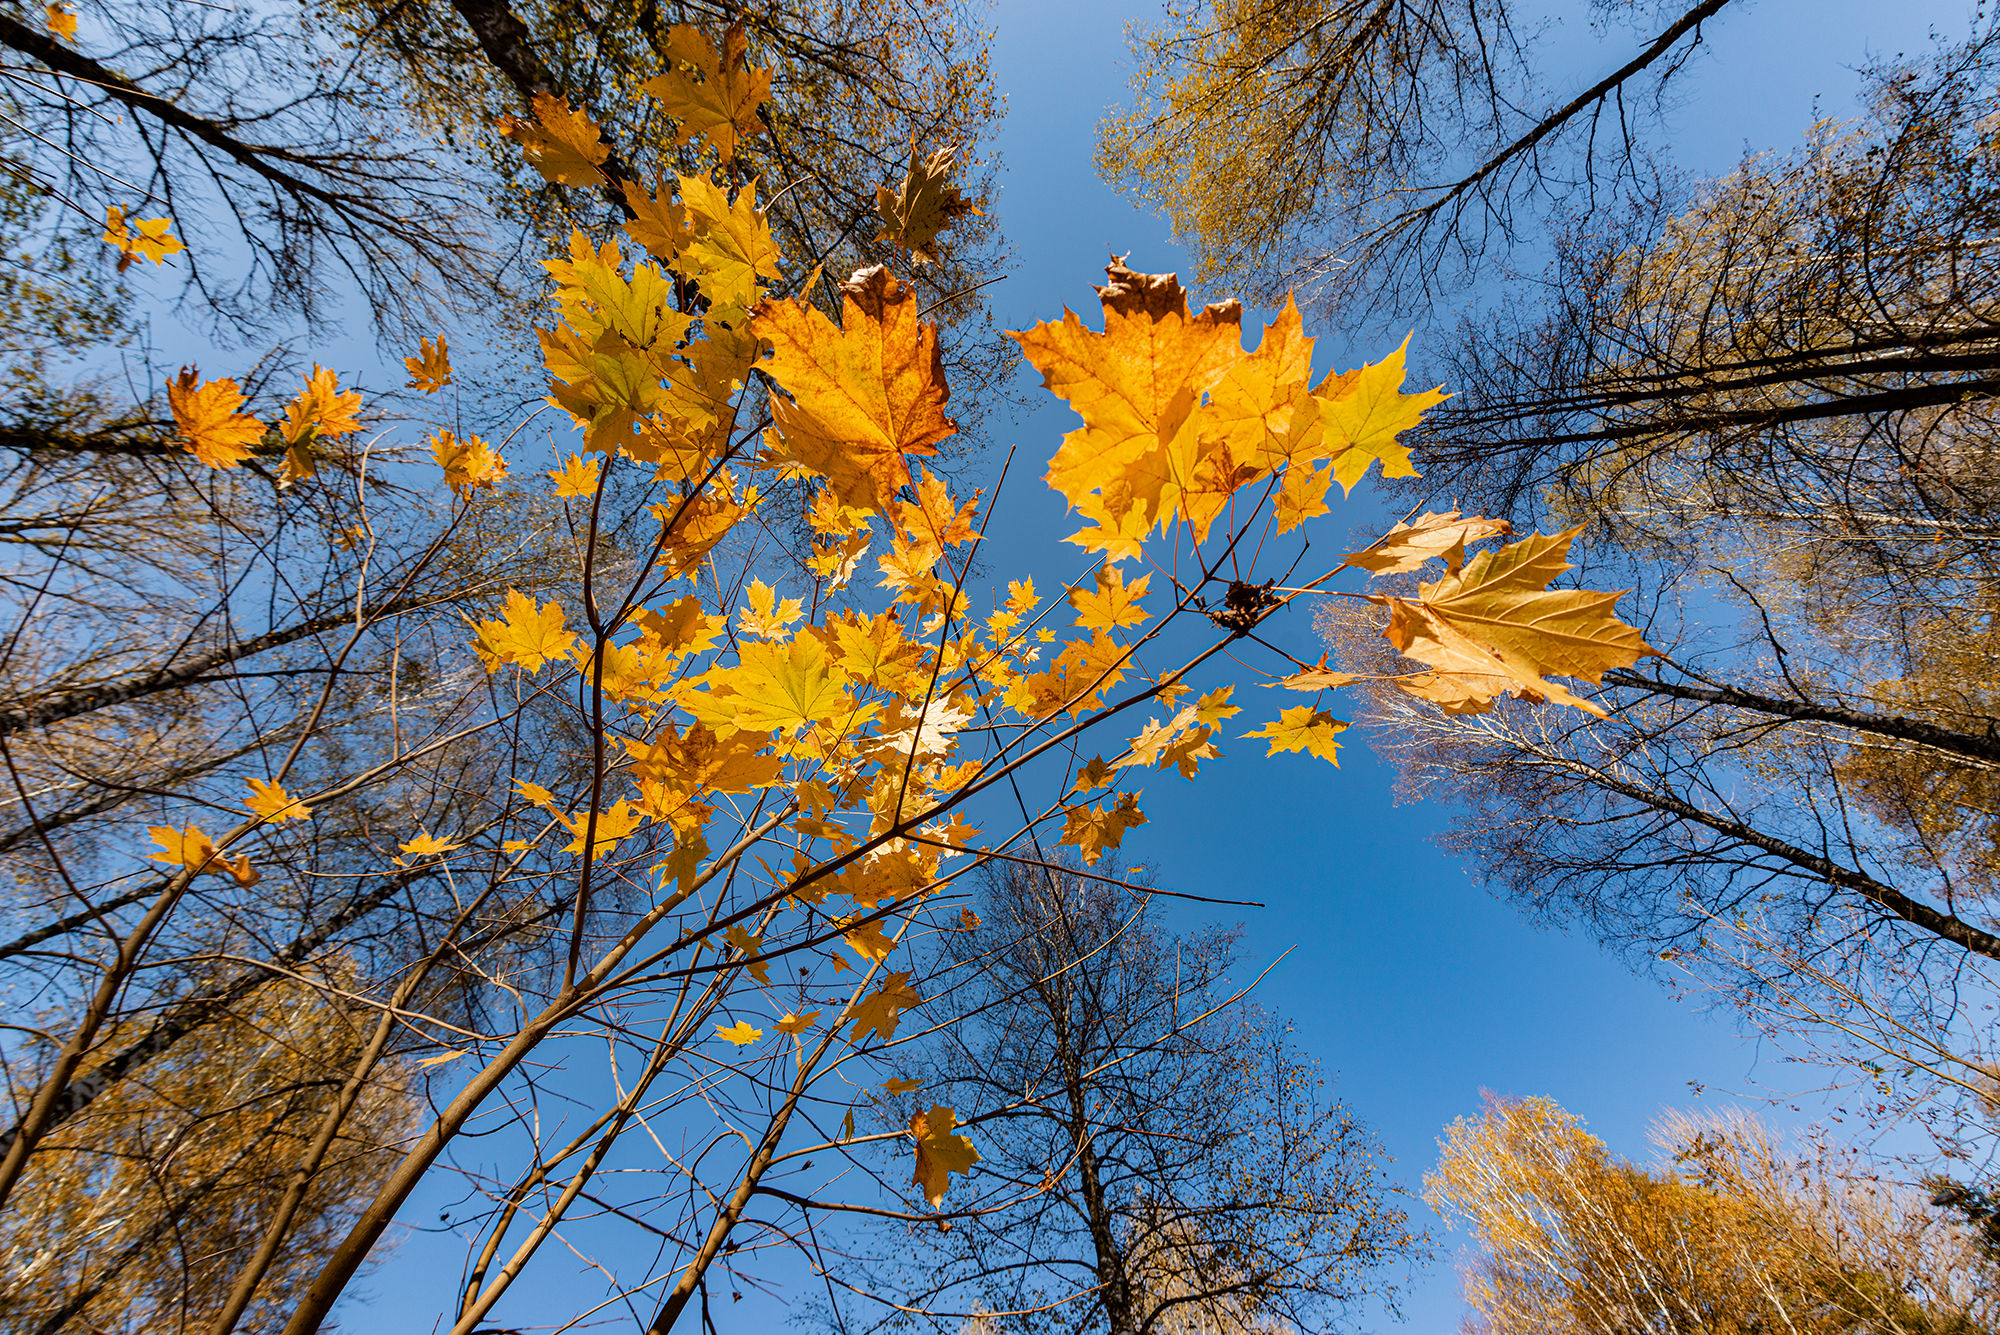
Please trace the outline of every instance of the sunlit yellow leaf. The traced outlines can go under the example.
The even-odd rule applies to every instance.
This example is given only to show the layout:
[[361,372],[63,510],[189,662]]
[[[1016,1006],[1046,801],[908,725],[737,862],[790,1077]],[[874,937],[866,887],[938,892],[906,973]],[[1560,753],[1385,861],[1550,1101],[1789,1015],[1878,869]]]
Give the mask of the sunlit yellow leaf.
[[910,1132],[916,1143],[915,1166],[912,1183],[920,1188],[929,1204],[935,1209],[948,1189],[950,1172],[967,1173],[980,1158],[979,1153],[967,1138],[953,1133],[958,1121],[953,1108],[934,1104],[928,1111],[914,1114],[910,1121]]
[[718,1022],[716,1035],[737,1046],[744,1046],[757,1041],[762,1037],[764,1031],[751,1025],[746,1021],[740,1021],[732,1026],[724,1027]]
[[608,180],[599,168],[609,157],[609,146],[603,142],[601,129],[583,110],[573,110],[565,98],[536,90],[532,99],[533,121],[504,115],[496,125],[502,135],[519,143],[528,162],[549,182],[583,186],[603,185]]
[[1338,765],[1336,735],[1350,725],[1325,711],[1307,705],[1283,709],[1279,719],[1243,736],[1269,739],[1267,755],[1303,751]]

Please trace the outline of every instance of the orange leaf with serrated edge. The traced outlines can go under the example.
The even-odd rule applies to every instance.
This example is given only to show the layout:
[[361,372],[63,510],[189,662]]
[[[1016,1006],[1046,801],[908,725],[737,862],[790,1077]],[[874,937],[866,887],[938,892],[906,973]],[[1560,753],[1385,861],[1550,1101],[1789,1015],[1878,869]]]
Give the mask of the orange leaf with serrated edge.
[[795,1035],[803,1033],[811,1027],[821,1013],[818,1009],[799,1015],[789,1013],[781,1019],[775,1022],[775,1027],[782,1032]]
[[1620,621],[1612,610],[1621,593],[1547,588],[1550,581],[1571,567],[1565,558],[1581,526],[1553,535],[1536,534],[1499,550],[1480,553],[1461,570],[1419,587],[1418,599],[1380,598],[1392,611],[1384,634],[1399,651],[1426,664],[1450,684],[1426,676],[1415,681],[1412,693],[1452,704],[1453,712],[1479,712],[1473,704],[1511,692],[1528,699],[1549,698],[1605,718],[1604,710],[1546,678],[1560,674],[1598,683],[1603,672],[1657,654],[1636,628]]
[[662,180],[652,193],[637,182],[623,183],[622,192],[632,215],[622,226],[627,235],[658,259],[671,261],[692,237],[684,207],[672,197],[672,192]]
[[197,370],[185,366],[176,379],[168,383],[169,403],[178,434],[187,441],[189,450],[200,462],[217,469],[232,469],[252,454],[249,447],[262,439],[265,428],[256,418],[237,412],[246,399],[233,379],[223,378],[200,384]]
[[725,1027],[717,1022],[717,1036],[739,1047],[754,1043],[763,1036],[763,1031],[751,1025],[746,1021],[739,1021],[736,1025]]
[[[865,1033],[873,1032],[886,1042],[894,1038],[901,1011],[920,1003],[920,999],[910,986],[908,973],[894,972],[887,975],[881,987],[852,1005],[842,1018],[854,1021],[848,1036],[850,1042],[858,1042]],[[848,967],[837,954],[833,959],[840,968]]]
[[433,836],[421,830],[418,836],[398,846],[400,852],[416,857],[441,855],[444,853],[461,849],[464,845],[447,837]]
[[276,823],[288,820],[309,820],[312,814],[311,807],[291,797],[281,785],[247,777],[246,781],[254,796],[245,800],[245,806],[254,814]]
[[775,354],[761,366],[792,398],[773,397],[770,405],[778,436],[790,459],[827,478],[840,505],[885,512],[892,495],[911,481],[907,455],[935,455],[937,444],[957,430],[957,423],[943,411],[949,396],[935,329],[918,321],[915,295],[899,286],[886,268],[879,266],[859,271],[843,286],[843,316],[838,328],[815,308],[792,300],[762,303],[751,319],[752,333],[771,344]]
[[559,498],[575,498],[592,496],[596,491],[600,468],[599,461],[594,459],[586,461],[578,455],[571,455],[565,467],[547,474],[554,483],[554,495]]
[[866,962],[879,962],[893,952],[897,943],[882,932],[880,923],[869,923],[848,930],[843,938],[848,947]]
[[1065,827],[1058,843],[1077,846],[1085,862],[1094,865],[1105,851],[1118,849],[1126,831],[1148,821],[1136,804],[1137,793],[1123,793],[1114,805],[1096,807],[1079,805],[1065,809]]
[[[746,66],[747,36],[741,25],[733,25],[726,31],[720,55],[706,36],[693,26],[676,24],[667,31],[667,71],[640,86],[681,123],[676,142],[686,144],[698,135],[705,135],[723,161],[733,158],[739,138],[759,136],[764,132],[757,108],[770,97],[770,70]],[[681,67],[692,66],[699,80]]]
[[309,437],[337,437],[356,433],[362,428],[356,414],[361,406],[363,396],[357,391],[339,392],[335,371],[316,365],[302,389],[287,406],[285,415],[279,426],[280,435],[290,446],[306,442]]
[[609,147],[603,141],[600,128],[583,110],[573,110],[565,98],[537,90],[532,97],[533,121],[510,116],[502,116],[495,126],[501,134],[519,143],[528,162],[549,182],[583,186],[603,185],[608,180],[599,167],[609,158]]
[[45,23],[50,32],[67,42],[73,40],[78,29],[78,20],[75,14],[68,11],[60,5],[50,4],[45,7]]
[[1108,786],[1116,775],[1116,767],[1105,762],[1101,756],[1093,756],[1090,761],[1080,768],[1071,787],[1067,790],[1068,794],[1086,793]]
[[1398,524],[1361,552],[1352,553],[1344,558],[1347,565],[1369,570],[1374,576],[1420,570],[1429,559],[1440,560],[1453,572],[1462,566],[1465,545],[1491,536],[1512,534],[1512,527],[1505,519],[1463,518],[1456,510],[1439,513],[1427,513],[1412,521]]
[[429,338],[420,339],[419,355],[403,359],[409,375],[409,387],[418,389],[427,394],[435,393],[453,381],[453,374],[449,359],[449,348],[446,339],[441,335],[434,340]]
[[958,1120],[953,1108],[934,1104],[927,1112],[912,1114],[909,1131],[916,1143],[912,1184],[921,1188],[930,1207],[937,1208],[947,1190],[951,1171],[966,1175],[981,1156],[967,1138],[953,1133]]
[[1097,571],[1095,590],[1087,590],[1080,586],[1069,591],[1068,599],[1077,612],[1075,624],[1080,629],[1109,630],[1143,624],[1150,615],[1137,603],[1148,590],[1150,575],[1143,575],[1127,586],[1120,566],[1108,562]]
[[1283,709],[1279,719],[1266,724],[1264,728],[1243,735],[1248,738],[1262,738],[1270,740],[1267,755],[1302,751],[1326,760],[1338,766],[1335,736],[1349,725],[1326,711],[1305,706]]
[[448,431],[440,430],[432,436],[431,445],[434,460],[444,472],[446,482],[456,494],[463,496],[476,489],[491,489],[496,482],[508,476],[507,464],[488,443],[476,435],[461,439]]
[[173,865],[184,866],[200,871],[208,868],[217,856],[213,842],[198,826],[191,824],[183,830],[176,830],[172,827],[149,827],[149,834],[162,851],[149,854],[150,859]]
[[676,269],[697,282],[711,303],[710,317],[735,325],[759,298],[758,277],[775,278],[781,275],[780,254],[765,214],[755,207],[755,182],[745,185],[733,200],[705,176],[680,177],[683,203],[690,234],[676,261]]
[[1074,511],[1095,524],[1069,539],[1117,559],[1139,554],[1141,541],[1156,527],[1173,522],[1182,481],[1175,474],[1172,447],[1200,403],[1203,392],[1243,358],[1239,303],[1221,303],[1193,316],[1176,276],[1137,274],[1119,260],[1107,267],[1108,284],[1097,289],[1104,309],[1105,332],[1091,331],[1069,310],[1061,323],[1042,322],[1030,330],[1011,333],[1051,391],[1068,401],[1086,425],[1066,435],[1046,474],[1047,483],[1066,497]]

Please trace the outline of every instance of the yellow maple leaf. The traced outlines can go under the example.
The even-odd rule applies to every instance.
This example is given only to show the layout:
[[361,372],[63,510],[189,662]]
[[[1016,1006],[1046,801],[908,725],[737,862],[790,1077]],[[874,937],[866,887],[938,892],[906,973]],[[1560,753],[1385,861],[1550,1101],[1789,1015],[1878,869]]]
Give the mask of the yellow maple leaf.
[[1312,391],[1324,451],[1332,456],[1335,477],[1349,493],[1376,460],[1380,460],[1384,478],[1419,476],[1410,463],[1409,451],[1396,443],[1397,434],[1416,425],[1423,411],[1448,397],[1440,387],[1414,395],[1401,394],[1409,336],[1385,359],[1329,378]]
[[848,947],[866,962],[879,962],[895,950],[897,943],[883,932],[880,922],[872,922],[846,931],[843,938]]
[[563,609],[554,602],[542,604],[538,611],[535,599],[510,588],[502,620],[478,622],[479,644],[490,672],[495,672],[507,662],[517,663],[533,674],[545,663],[570,656],[577,636],[565,630]]
[[739,1047],[758,1041],[764,1035],[762,1030],[751,1025],[746,1021],[740,1021],[733,1026],[725,1027],[717,1021],[717,1036]]
[[1218,726],[1222,721],[1241,712],[1240,708],[1229,703],[1234,688],[1233,684],[1219,687],[1198,697],[1195,705],[1197,722],[1210,727]]
[[815,635],[800,635],[787,642],[748,642],[741,646],[736,666],[710,674],[730,689],[728,694],[713,693],[706,702],[691,693],[682,700],[691,713],[705,708],[714,711],[713,719],[702,719],[720,732],[725,728],[762,733],[780,728],[795,732],[817,722],[848,715],[853,706],[846,692],[846,673],[833,661],[822,641]]
[[572,454],[564,468],[547,474],[554,483],[554,495],[559,498],[576,498],[592,496],[596,492],[600,468],[599,461],[594,459],[586,461],[579,455]]
[[1120,847],[1124,833],[1131,828],[1147,823],[1147,819],[1136,805],[1137,792],[1120,794],[1116,803],[1097,807],[1081,805],[1065,808],[1065,827],[1058,843],[1077,846],[1085,862],[1094,865],[1107,849],[1114,850]]
[[398,846],[400,852],[413,857],[436,856],[463,848],[463,843],[446,837],[430,835],[427,831],[420,831],[418,836]]
[[1107,787],[1116,775],[1116,767],[1105,762],[1101,756],[1095,756],[1078,770],[1075,780],[1066,794],[1086,793]]
[[940,149],[921,159],[913,138],[909,167],[897,190],[892,192],[885,186],[877,186],[877,208],[885,226],[876,239],[907,249],[916,263],[934,263],[939,258],[933,243],[939,232],[959,217],[983,213],[950,182],[957,146]]
[[45,22],[49,31],[62,40],[69,41],[74,40],[78,25],[77,16],[58,4],[50,4],[45,7]]
[[764,132],[757,108],[770,97],[770,70],[746,67],[747,35],[740,24],[727,28],[720,56],[706,36],[693,26],[676,24],[669,29],[667,39],[668,70],[641,85],[642,90],[661,102],[668,113],[681,123],[676,142],[686,144],[704,134],[724,162],[733,158],[739,138],[759,136]]
[[173,865],[190,867],[198,871],[208,869],[218,856],[212,840],[196,825],[190,824],[183,830],[177,830],[172,827],[149,827],[149,834],[162,850],[148,855],[150,859]]
[[780,254],[765,213],[755,207],[755,182],[742,187],[732,205],[726,193],[705,176],[681,177],[682,201],[691,235],[676,259],[676,269],[697,282],[712,304],[711,317],[735,324],[759,298],[758,277],[775,278],[781,275]]
[[622,192],[632,215],[622,226],[629,237],[658,259],[671,262],[692,237],[685,211],[663,181],[651,192],[636,182],[623,183]]
[[775,1027],[782,1032],[794,1035],[801,1034],[810,1028],[822,1011],[813,1010],[801,1015],[788,1013],[781,1019],[775,1022]]
[[435,393],[453,381],[453,372],[450,364],[448,342],[440,334],[435,340],[424,338],[420,340],[419,355],[403,359],[409,375],[408,385],[429,394]]
[[1326,711],[1308,705],[1286,708],[1279,718],[1243,736],[1269,739],[1268,755],[1301,751],[1324,759],[1338,766],[1335,736],[1349,725]]
[[363,401],[359,391],[339,392],[335,371],[316,365],[301,390],[288,405],[278,431],[288,445],[299,445],[317,437],[337,437],[357,433],[362,427],[356,415]]
[[776,591],[759,580],[753,580],[747,592],[748,606],[739,612],[738,628],[744,635],[761,639],[778,640],[784,638],[788,627],[804,615],[801,599],[778,599]]
[[592,833],[592,856],[601,858],[619,842],[639,827],[643,820],[643,814],[629,801],[621,799],[611,807],[597,812],[593,829],[589,812],[582,812],[563,820],[575,836],[563,851],[579,855],[583,853],[586,833]]
[[1274,502],[1274,516],[1278,533],[1288,533],[1308,520],[1329,512],[1325,498],[1335,477],[1335,469],[1322,463],[1295,463],[1286,472]]
[[1431,559],[1442,560],[1449,570],[1458,571],[1463,561],[1465,544],[1493,536],[1513,533],[1507,520],[1462,517],[1456,510],[1440,513],[1427,513],[1414,520],[1396,525],[1365,550],[1347,555],[1343,562],[1378,575],[1416,571]]
[[957,1122],[955,1111],[948,1106],[934,1105],[926,1112],[913,1113],[910,1122],[910,1133],[915,1141],[915,1166],[912,1184],[919,1187],[932,1208],[937,1208],[947,1190],[950,1172],[967,1173],[980,1158],[978,1151],[967,1138],[953,1133]]
[[968,907],[961,910],[958,930],[970,932],[978,928],[982,921],[978,914]]
[[1130,585],[1126,585],[1121,567],[1114,563],[1106,563],[1097,570],[1095,590],[1087,590],[1080,586],[1069,590],[1068,599],[1077,611],[1075,625],[1081,629],[1109,630],[1143,624],[1150,615],[1137,603],[1148,590],[1150,575],[1142,575]]
[[254,814],[265,818],[274,824],[287,820],[309,820],[312,814],[312,807],[291,797],[281,785],[247,777],[246,782],[254,795],[245,801],[246,807]]
[[189,452],[205,465],[220,469],[233,468],[252,455],[249,447],[262,439],[265,428],[256,418],[237,412],[246,400],[234,379],[225,378],[199,383],[199,374],[193,367],[184,367],[176,378],[168,383],[168,399],[178,434],[188,443]]
[[1322,655],[1318,665],[1264,684],[1268,687],[1280,687],[1301,691],[1315,691],[1343,687],[1361,679],[1355,675],[1328,669],[1326,656]]
[[775,354],[761,365],[791,398],[772,397],[770,408],[786,457],[827,478],[839,504],[881,512],[899,489],[911,482],[907,455],[935,455],[937,444],[956,431],[957,423],[943,411],[949,396],[935,329],[918,321],[917,299],[882,266],[860,271],[840,287],[844,298],[842,324],[837,327],[816,309],[794,300],[762,303],[751,320],[752,333],[771,344]]
[[1419,681],[1411,693],[1456,701],[1454,712],[1480,712],[1470,706],[1483,693],[1486,701],[1509,691],[1531,700],[1552,699],[1605,718],[1604,710],[1546,678],[1557,674],[1599,683],[1603,672],[1659,653],[1645,642],[1638,629],[1620,621],[1612,610],[1621,593],[1547,588],[1550,581],[1571,567],[1565,557],[1581,525],[1554,535],[1535,534],[1499,550],[1482,552],[1460,570],[1420,586],[1417,600],[1382,598],[1392,609],[1385,635],[1399,651],[1430,666],[1437,676]]
[[[156,264],[163,263],[166,256],[185,250],[183,243],[168,230],[173,224],[170,218],[128,219],[120,206],[108,206],[104,241],[120,250],[117,268],[120,273],[141,257]],[[72,17],[70,23],[73,30],[76,19]]]
[[1094,524],[1069,539],[1118,559],[1139,554],[1141,541],[1155,528],[1174,521],[1181,492],[1197,484],[1189,474],[1191,424],[1204,392],[1246,356],[1241,346],[1240,306],[1233,302],[1211,306],[1194,316],[1175,276],[1138,274],[1119,260],[1107,268],[1108,283],[1098,290],[1104,313],[1104,332],[1091,331],[1069,310],[1060,323],[1041,322],[1031,330],[1011,333],[1029,362],[1042,372],[1044,386],[1067,401],[1085,423],[1065,436],[1045,479],[1068,500],[1073,510]]
[[[886,1043],[894,1038],[901,1010],[920,1004],[920,999],[910,986],[908,973],[893,972],[888,974],[880,988],[852,1005],[842,1018],[854,1021],[848,1036],[850,1042],[858,1042],[865,1033],[874,1032]],[[832,957],[839,968],[849,967],[839,955]]]
[[439,430],[432,436],[431,445],[434,460],[444,472],[446,482],[455,493],[462,496],[476,489],[491,489],[497,481],[508,477],[507,465],[494,448],[477,435],[461,439],[449,431]]
[[503,115],[495,126],[502,135],[519,143],[529,163],[549,182],[583,186],[602,186],[608,180],[599,167],[610,156],[600,128],[583,110],[573,110],[565,98],[537,90],[532,97],[533,121]]
[[923,1082],[919,1080],[899,1077],[890,1079],[884,1082],[883,1087],[889,1094],[894,1095],[912,1091],[922,1087]]

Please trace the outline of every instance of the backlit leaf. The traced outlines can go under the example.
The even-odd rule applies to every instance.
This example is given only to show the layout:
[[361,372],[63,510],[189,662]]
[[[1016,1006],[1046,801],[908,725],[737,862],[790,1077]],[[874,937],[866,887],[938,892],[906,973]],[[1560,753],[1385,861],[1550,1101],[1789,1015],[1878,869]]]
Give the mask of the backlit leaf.
[[917,263],[935,263],[938,257],[933,244],[939,232],[957,218],[982,212],[950,182],[956,147],[940,148],[922,159],[913,140],[908,170],[895,193],[884,186],[877,186],[877,208],[885,226],[876,239],[908,249]]
[[935,1209],[948,1189],[950,1172],[966,1174],[981,1157],[968,1139],[953,1132],[957,1122],[955,1111],[948,1106],[934,1105],[928,1111],[912,1114],[909,1131],[916,1143],[915,1166],[912,1183],[921,1189],[928,1203]]
[[606,185],[607,179],[599,167],[609,158],[609,147],[603,140],[600,128],[583,110],[573,110],[565,98],[537,90],[532,97],[533,120],[526,120],[509,115],[501,117],[496,127],[502,135],[519,143],[528,162],[549,182],[581,186]]
[[408,385],[427,394],[435,393],[452,382],[453,374],[449,359],[448,342],[440,334],[436,339],[424,338],[420,340],[419,355],[403,359],[409,375]]
[[169,403],[178,434],[188,442],[189,451],[204,464],[217,469],[232,469],[252,454],[249,447],[262,439],[265,427],[256,418],[237,412],[246,400],[234,380],[226,378],[200,383],[198,371],[188,366],[168,386]]
[[1115,804],[1095,807],[1079,805],[1065,809],[1065,827],[1059,843],[1078,847],[1084,862],[1094,865],[1107,849],[1114,850],[1118,848],[1126,831],[1148,821],[1136,804],[1137,793],[1120,794]]
[[725,1027],[718,1022],[716,1035],[737,1046],[744,1046],[758,1041],[763,1035],[763,1031],[751,1025],[746,1021],[740,1021],[734,1025]]
[[741,25],[733,25],[726,31],[720,56],[706,35],[690,25],[676,24],[667,33],[668,70],[640,86],[660,102],[668,113],[681,123],[676,142],[686,144],[698,135],[705,135],[723,161],[733,158],[739,138],[758,136],[764,132],[757,108],[770,97],[770,71],[746,66],[747,37]]
[[1349,725],[1326,711],[1307,706],[1297,706],[1283,710],[1279,719],[1243,736],[1269,739],[1268,755],[1301,751],[1338,765],[1336,735]]

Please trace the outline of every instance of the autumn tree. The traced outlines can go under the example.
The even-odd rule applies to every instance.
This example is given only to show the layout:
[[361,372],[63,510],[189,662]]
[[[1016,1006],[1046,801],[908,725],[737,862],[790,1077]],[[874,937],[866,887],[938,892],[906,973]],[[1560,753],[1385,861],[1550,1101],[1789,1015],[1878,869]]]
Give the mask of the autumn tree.
[[[321,1329],[419,1189],[454,1174],[475,1193],[465,1273],[436,1299],[453,1335],[491,1326],[549,1273],[544,1252],[591,1254],[613,1302],[661,1332],[702,1311],[711,1279],[751,1271],[772,1247],[814,1252],[819,1226],[856,1205],[934,1226],[1020,1207],[1016,1184],[965,1176],[980,1150],[946,1101],[889,1130],[859,1129],[844,1114],[919,1041],[949,1028],[950,953],[936,944],[968,872],[1073,848],[1087,871],[1146,822],[1136,785],[1155,770],[1192,778],[1232,735],[1333,761],[1344,723],[1315,698],[1236,734],[1235,671],[1261,622],[1351,569],[1414,568],[1462,547],[1407,530],[1310,572],[1301,530],[1377,463],[1407,465],[1398,438],[1440,394],[1403,394],[1404,352],[1315,383],[1301,316],[1289,305],[1247,349],[1236,303],[1192,311],[1176,278],[1110,266],[1099,330],[1071,312],[1012,337],[1083,422],[1055,451],[1045,478],[1083,518],[1081,569],[1059,595],[973,581],[971,562],[999,498],[953,491],[929,466],[956,430],[938,330],[917,293],[881,264],[837,282],[838,321],[808,299],[816,254],[787,256],[774,228],[771,185],[734,169],[757,102],[705,121],[707,77],[648,91],[699,145],[693,171],[634,156],[654,211],[561,237],[535,334],[558,436],[363,433],[356,394],[317,367],[279,415],[258,411],[236,378],[185,371],[164,387],[175,436],[165,459],[204,498],[269,487],[297,527],[261,527],[218,507],[187,580],[299,619],[241,636],[234,601],[160,605],[214,647],[154,669],[137,588],[111,619],[71,590],[111,578],[61,544],[46,554],[6,652],[112,660],[111,684],[52,694],[19,716],[40,770],[7,762],[40,897],[5,953],[37,988],[7,1054],[17,1114],[0,1139],[0,1226],[44,1182],[115,1149],[101,1138],[195,1052],[244,1051],[246,1018],[267,1013],[289,1061],[255,1067],[229,1093],[254,1113],[213,1134],[216,1158],[264,1147],[201,1269],[173,1271],[164,1241],[76,1262],[37,1301],[47,1323],[87,1288],[139,1319],[166,1302],[153,1277],[180,1272],[208,1331]],[[1646,651],[1604,596],[1546,589],[1559,539],[1536,536],[1501,551],[1498,589],[1387,600],[1390,622],[1463,654],[1501,655],[1512,687],[1573,699],[1556,675],[1595,679]],[[605,142],[597,121],[544,103],[512,136],[532,169],[556,185]],[[883,211],[893,247],[916,257],[953,218],[923,160]],[[200,755],[200,773],[162,784],[101,771],[146,752]],[[411,389],[439,392],[455,377],[449,349],[428,338],[409,351]],[[279,996],[315,993],[327,1034],[287,1042]],[[1490,690],[1490,670],[1440,652],[1437,689]],[[180,223],[139,217],[110,243],[142,258]],[[803,554],[766,509],[783,487],[811,535]],[[848,1185],[847,1166],[911,1189],[890,1206]],[[166,704],[179,732],[111,711],[144,697]],[[1335,682],[1280,657],[1271,671],[1312,692]],[[58,773],[72,813],[61,825],[40,804]],[[298,1121],[263,1140],[254,1117],[290,1107]],[[627,1227],[654,1244],[641,1258],[615,1241]],[[208,1110],[171,1106],[192,1137]]]
[[[876,1287],[899,1295],[896,1309],[851,1303],[845,1328],[900,1321],[899,1308],[934,1312],[939,1329],[956,1329],[968,1313],[982,1313],[989,1328],[1179,1332],[1241,1331],[1280,1322],[1293,1329],[1320,1329],[1362,1296],[1394,1297],[1384,1272],[1421,1246],[1389,1196],[1372,1133],[1322,1092],[1325,1081],[1290,1045],[1285,1027],[1248,1000],[1249,978],[1234,982],[1235,933],[1212,928],[1184,937],[1166,931],[1153,889],[1132,883],[1108,857],[1095,868],[1021,860],[994,864],[957,930],[940,937],[952,987],[933,1008],[942,1033],[882,1098],[883,1116],[903,1120],[902,1087],[916,1086],[915,1109],[947,1097],[980,1148],[974,1173],[1021,1196],[1014,1208],[959,1220],[944,1238],[919,1233],[877,1273]],[[844,1267],[839,1276],[848,1292],[863,1288]]]
[[1665,1162],[1654,1170],[1619,1160],[1575,1118],[1547,1099],[1490,1100],[1480,1117],[1459,1120],[1448,1129],[1437,1168],[1426,1178],[1428,1200],[1472,1236],[1476,1248],[1464,1266],[1464,1290],[1477,1331],[1603,1333],[1774,1330],[1892,1335],[1973,1335],[1994,1328],[1994,1273],[1961,1230],[1929,1207],[1923,1195],[1879,1178],[1859,1158],[1822,1145],[1801,1156],[1785,1152],[1757,1120],[1741,1114],[1664,1117],[1654,1132]]

